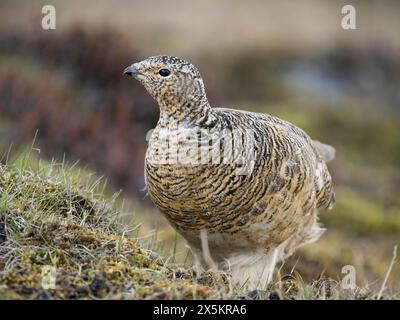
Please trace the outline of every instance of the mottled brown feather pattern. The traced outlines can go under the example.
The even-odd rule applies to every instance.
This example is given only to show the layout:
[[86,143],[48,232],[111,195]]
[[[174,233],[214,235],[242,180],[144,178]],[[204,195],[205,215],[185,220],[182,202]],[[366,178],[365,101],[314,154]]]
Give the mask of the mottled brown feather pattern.
[[[219,108],[212,108],[208,102],[200,75],[196,68],[188,62],[170,56],[156,56],[133,65],[134,75],[157,101],[160,108],[160,118],[156,128],[160,132],[166,130],[168,137],[175,135],[177,139],[164,139],[161,134],[151,134],[145,162],[145,173],[148,193],[155,204],[179,233],[183,235],[190,245],[199,265],[204,265],[200,235],[201,230],[205,229],[212,259],[221,268],[230,268],[234,279],[240,283],[246,282],[252,286],[263,285],[271,280],[273,270],[276,262],[293,253],[296,248],[319,237],[323,230],[317,226],[317,208],[332,208],[334,201],[332,181],[325,162],[332,160],[334,149],[317,141],[313,141],[302,130],[287,122],[266,114]],[[254,159],[248,174],[238,174],[237,160],[243,157],[245,167],[248,151],[240,150],[230,163],[218,162],[200,163],[202,150],[210,160],[212,150],[228,151],[236,145],[222,144],[220,139],[231,139],[236,142],[250,132],[255,147],[250,151]],[[173,161],[174,152],[191,145],[203,146],[197,154],[188,155],[186,161],[197,157],[198,164],[194,165]],[[183,129],[203,130],[202,139],[187,140]],[[164,78],[157,73],[160,68],[167,68],[172,74]],[[164,152],[169,155],[161,164],[157,155]]]

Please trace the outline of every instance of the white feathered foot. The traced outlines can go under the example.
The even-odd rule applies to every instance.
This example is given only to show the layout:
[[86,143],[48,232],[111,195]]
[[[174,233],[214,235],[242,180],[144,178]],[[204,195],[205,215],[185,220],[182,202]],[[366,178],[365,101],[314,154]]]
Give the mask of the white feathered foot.
[[227,261],[233,281],[243,288],[254,289],[264,289],[272,280],[276,264],[283,258],[281,249],[277,248],[266,254],[262,253],[254,253],[242,254],[231,257]]
[[252,252],[235,255],[227,259],[226,264],[230,272],[233,281],[244,288],[251,289],[259,289],[264,290],[272,281],[275,268],[277,263],[284,260],[293,254],[296,249],[304,245],[315,241],[324,233],[325,229],[320,227],[318,223],[316,223],[308,230],[304,231],[300,231],[295,235],[284,242],[277,247],[266,253],[256,253]]

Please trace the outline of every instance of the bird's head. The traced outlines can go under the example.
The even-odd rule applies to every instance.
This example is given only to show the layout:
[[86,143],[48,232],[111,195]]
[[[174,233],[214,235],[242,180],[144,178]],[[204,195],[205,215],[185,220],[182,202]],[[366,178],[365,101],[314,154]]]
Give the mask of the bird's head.
[[161,109],[168,114],[173,114],[177,112],[181,112],[184,110],[178,110],[184,107],[189,108],[195,105],[201,105],[207,103],[206,95],[203,82],[199,72],[192,64],[182,59],[171,56],[161,55],[151,57],[127,67],[124,71],[124,75],[132,76],[138,80],[146,89],[149,93],[158,103]]

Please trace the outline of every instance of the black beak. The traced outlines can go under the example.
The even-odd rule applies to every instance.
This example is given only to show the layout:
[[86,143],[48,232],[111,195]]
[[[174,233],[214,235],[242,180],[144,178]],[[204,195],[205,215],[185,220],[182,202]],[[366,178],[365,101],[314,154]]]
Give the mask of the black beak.
[[137,70],[133,65],[132,65],[128,67],[123,71],[123,75],[133,76],[138,75],[142,75],[142,73]]

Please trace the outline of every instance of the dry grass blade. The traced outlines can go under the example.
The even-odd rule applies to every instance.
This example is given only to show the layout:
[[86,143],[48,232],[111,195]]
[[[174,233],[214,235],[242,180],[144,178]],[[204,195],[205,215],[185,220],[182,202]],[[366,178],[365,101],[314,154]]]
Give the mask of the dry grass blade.
[[385,277],[380,290],[377,296],[377,300],[379,300],[382,298],[383,292],[384,292],[386,288],[386,284],[388,280],[390,274],[397,257],[397,245],[395,245],[394,248],[393,252],[393,256],[388,269],[386,273]]

